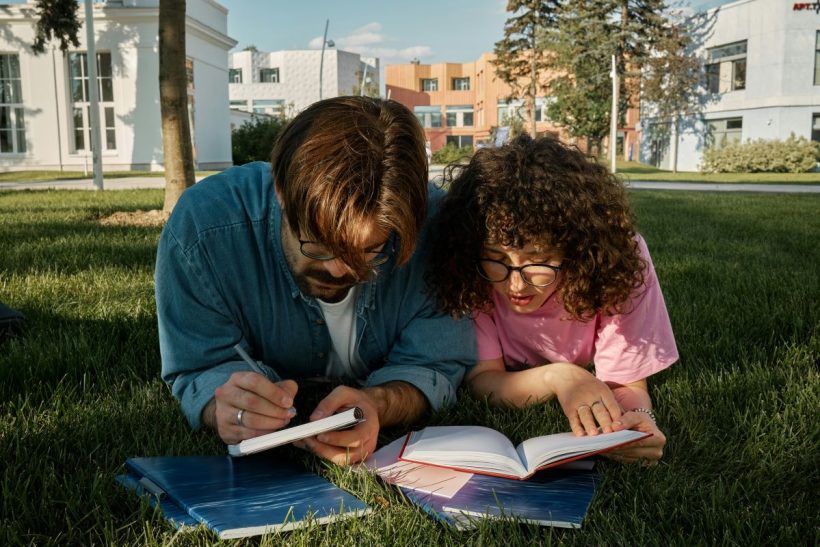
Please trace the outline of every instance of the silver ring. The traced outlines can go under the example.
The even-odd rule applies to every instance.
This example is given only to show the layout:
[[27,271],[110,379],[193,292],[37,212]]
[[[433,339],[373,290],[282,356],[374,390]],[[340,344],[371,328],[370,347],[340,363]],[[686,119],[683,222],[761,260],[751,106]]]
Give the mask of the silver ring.
[[238,426],[244,427],[243,421],[243,416],[245,412],[245,409],[240,409],[237,414],[236,417],[236,422]]

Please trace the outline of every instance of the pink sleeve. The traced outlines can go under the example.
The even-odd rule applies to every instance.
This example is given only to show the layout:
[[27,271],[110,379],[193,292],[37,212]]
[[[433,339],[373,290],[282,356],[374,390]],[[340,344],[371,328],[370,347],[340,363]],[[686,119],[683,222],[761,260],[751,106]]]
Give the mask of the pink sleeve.
[[597,334],[594,362],[597,376],[600,380],[625,384],[643,379],[668,367],[678,360],[679,356],[666,307],[653,264],[644,240],[639,235],[638,240],[640,256],[646,261],[645,285],[636,291],[623,314],[601,316]]
[[478,361],[501,358],[503,354],[496,325],[492,316],[482,312],[477,314],[474,321],[477,343]]

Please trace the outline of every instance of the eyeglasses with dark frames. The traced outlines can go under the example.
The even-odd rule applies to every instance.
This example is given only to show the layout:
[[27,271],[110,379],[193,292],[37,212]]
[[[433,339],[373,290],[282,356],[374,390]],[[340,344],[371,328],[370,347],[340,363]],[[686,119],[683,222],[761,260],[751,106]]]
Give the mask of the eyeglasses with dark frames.
[[476,269],[480,276],[487,281],[495,283],[507,280],[513,271],[517,271],[524,282],[530,285],[541,288],[551,285],[556,279],[562,267],[543,263],[534,263],[516,267],[508,265],[500,261],[489,259],[478,259],[476,262]]
[[[313,260],[326,261],[335,260],[337,257],[330,252],[322,243],[316,241],[304,240],[297,238],[300,245],[300,251],[302,255]],[[385,264],[395,252],[395,246],[392,234],[380,250],[366,252],[367,260],[368,264],[373,267]]]

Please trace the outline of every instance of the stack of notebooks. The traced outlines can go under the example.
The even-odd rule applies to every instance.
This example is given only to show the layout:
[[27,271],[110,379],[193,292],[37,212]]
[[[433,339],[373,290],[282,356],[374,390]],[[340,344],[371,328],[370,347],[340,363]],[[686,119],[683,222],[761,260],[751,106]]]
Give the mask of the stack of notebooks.
[[[407,498],[441,522],[466,530],[485,518],[509,518],[546,526],[579,528],[596,489],[596,478],[588,461],[574,461],[642,439],[647,435],[632,430],[581,438],[565,432],[526,440],[515,448],[507,438],[492,429],[474,426],[428,427],[400,438],[376,452],[357,468],[378,474],[384,481],[398,486]],[[133,458],[126,460],[126,474],[116,477],[122,485],[150,498],[170,522],[178,527],[206,525],[224,540],[289,530],[306,523],[325,523],[336,519],[365,515],[370,509],[364,502],[317,475],[276,457],[275,452],[255,453],[316,433],[316,427],[335,429],[356,423],[363,417],[354,411],[324,424],[315,423],[288,429],[236,445],[228,449],[233,456],[209,456]]]

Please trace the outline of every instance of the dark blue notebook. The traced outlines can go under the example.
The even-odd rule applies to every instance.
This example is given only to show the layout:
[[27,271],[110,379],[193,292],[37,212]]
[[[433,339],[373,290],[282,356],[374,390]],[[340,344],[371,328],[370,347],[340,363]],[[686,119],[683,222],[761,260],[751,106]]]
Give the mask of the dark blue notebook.
[[278,460],[269,453],[237,459],[226,456],[159,457],[128,459],[125,464],[128,474],[116,478],[121,484],[142,494],[150,493],[163,511],[164,516],[175,526],[205,525],[224,539],[252,536],[277,530],[284,531],[292,529],[307,521],[321,524],[337,518],[363,515],[370,510],[365,503],[319,476],[291,463]]
[[448,499],[403,488],[405,496],[442,522],[463,529],[473,527],[477,518],[513,518],[529,523],[556,527],[579,528],[586,513],[597,486],[596,472],[587,470],[552,469],[542,471],[527,480],[519,480],[475,474],[452,498]]

